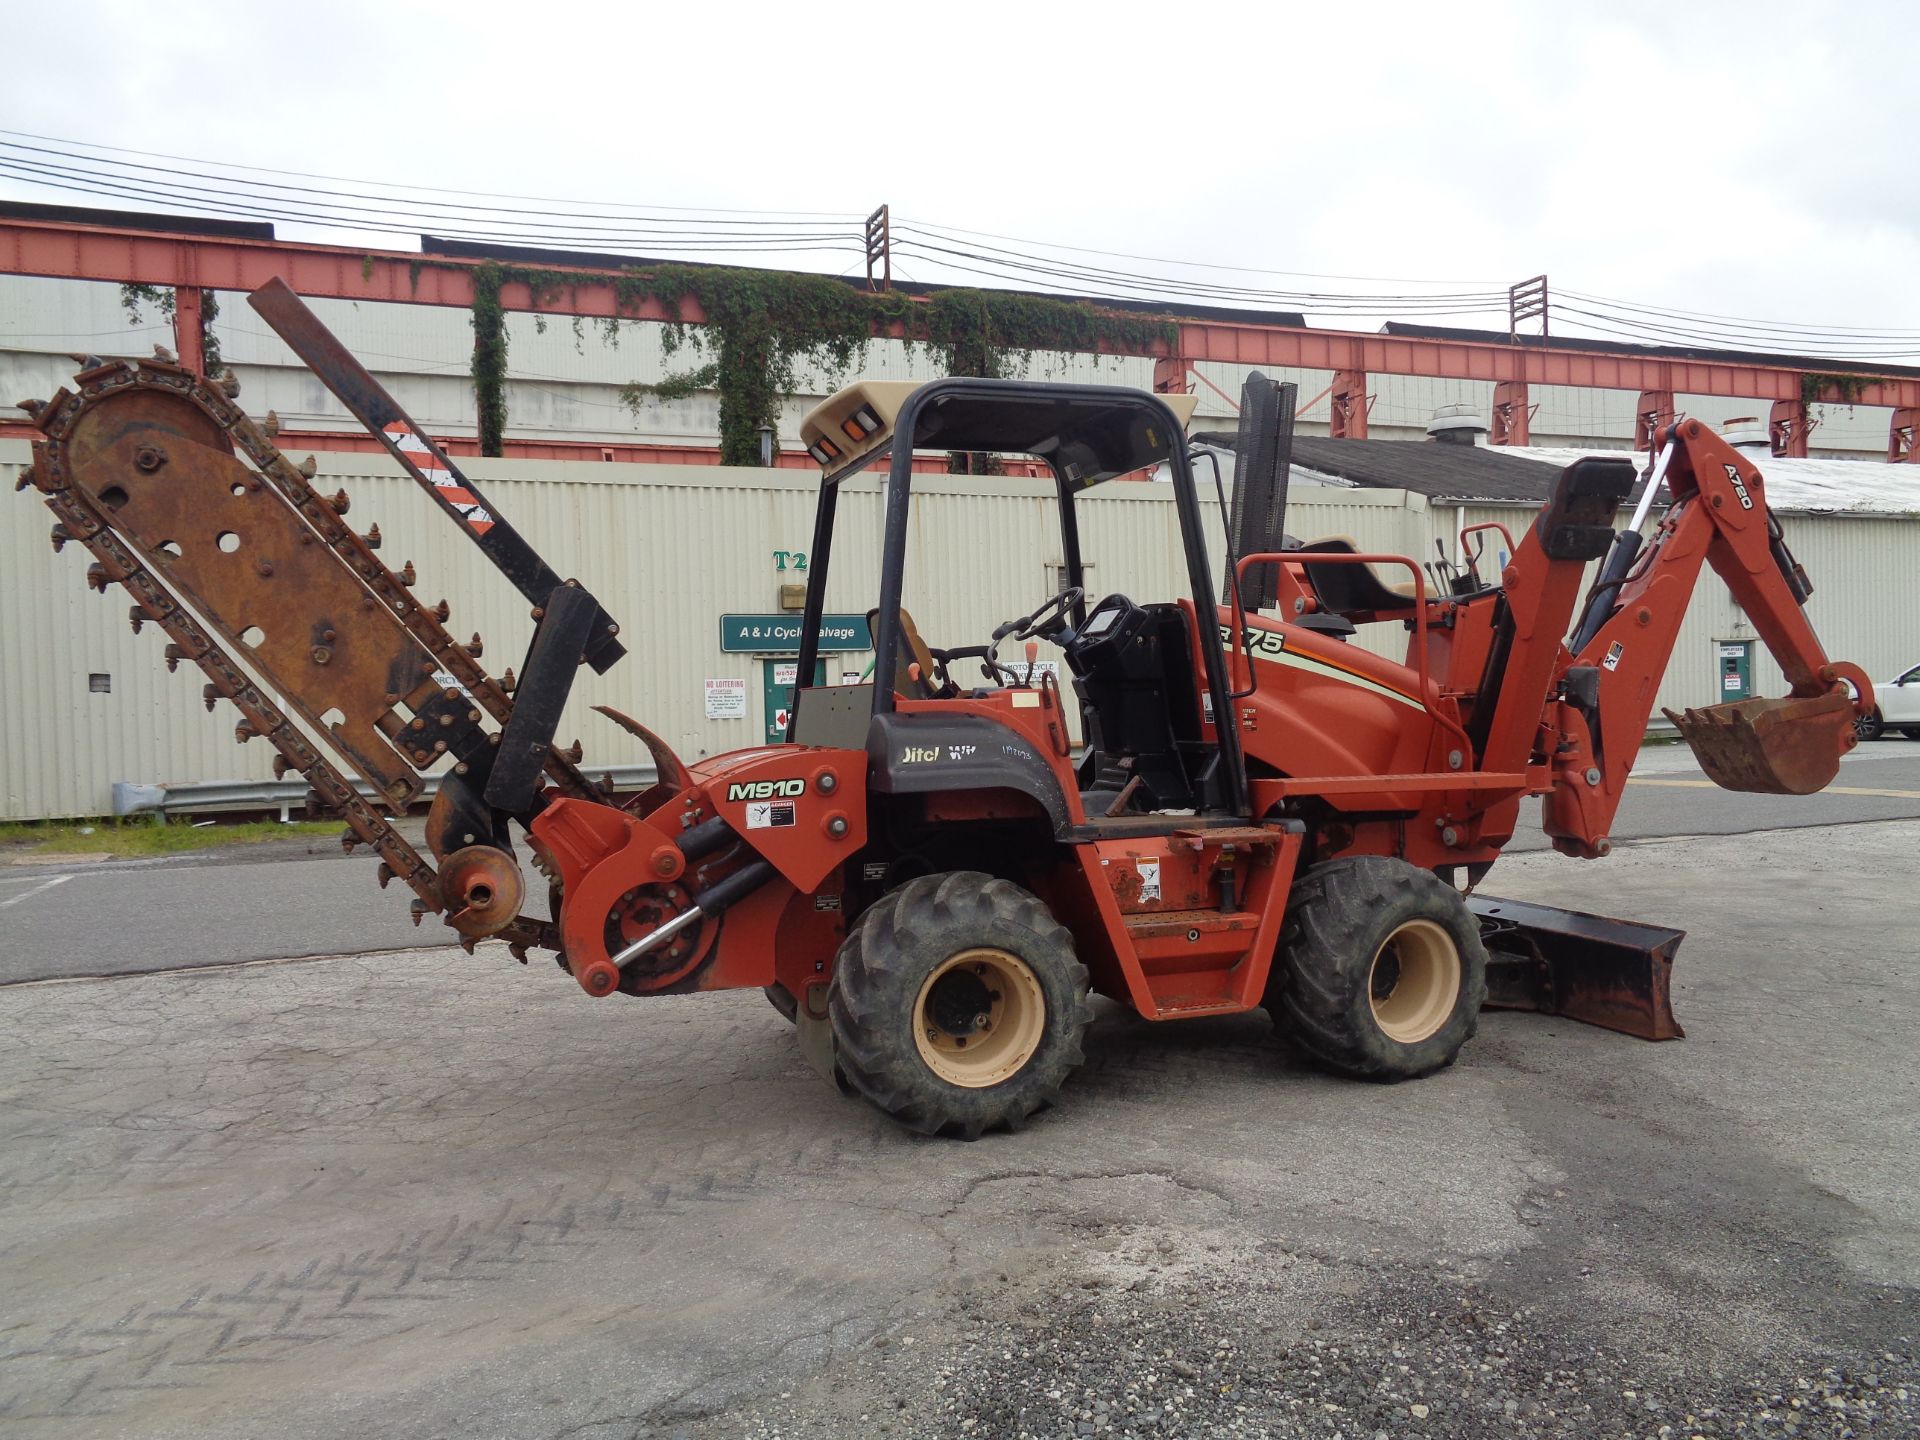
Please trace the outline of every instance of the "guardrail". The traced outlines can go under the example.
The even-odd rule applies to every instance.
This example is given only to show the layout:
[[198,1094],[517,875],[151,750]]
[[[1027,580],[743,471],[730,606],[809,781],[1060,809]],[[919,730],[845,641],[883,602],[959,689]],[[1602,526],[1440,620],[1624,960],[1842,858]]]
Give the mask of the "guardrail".
[[[118,817],[157,813],[165,815],[277,810],[283,822],[293,818],[292,812],[303,808],[309,787],[304,781],[263,781],[197,782],[178,784],[115,781],[112,785],[113,814]],[[611,777],[615,791],[637,790],[653,783],[658,775],[653,765],[628,764],[587,768],[591,778]],[[437,793],[441,776],[427,775],[420,798],[429,800]],[[353,782],[358,793],[372,804],[382,799],[372,787],[357,779]]]

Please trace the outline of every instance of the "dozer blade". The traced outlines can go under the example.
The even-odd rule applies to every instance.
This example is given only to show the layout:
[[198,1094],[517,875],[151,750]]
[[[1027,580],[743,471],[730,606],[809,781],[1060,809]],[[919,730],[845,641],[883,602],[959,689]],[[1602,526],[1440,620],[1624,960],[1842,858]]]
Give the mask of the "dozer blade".
[[1672,964],[1684,931],[1483,895],[1469,896],[1467,904],[1478,918],[1489,956],[1487,1007],[1550,1013],[1653,1041],[1681,1038],[1685,1033],[1672,1014],[1670,992]]
[[1841,754],[1852,745],[1853,703],[1844,693],[1837,692],[1806,699],[1751,699],[1683,712],[1663,711],[1686,740],[1707,776],[1722,788],[1744,792],[1803,795],[1820,791],[1837,776]]

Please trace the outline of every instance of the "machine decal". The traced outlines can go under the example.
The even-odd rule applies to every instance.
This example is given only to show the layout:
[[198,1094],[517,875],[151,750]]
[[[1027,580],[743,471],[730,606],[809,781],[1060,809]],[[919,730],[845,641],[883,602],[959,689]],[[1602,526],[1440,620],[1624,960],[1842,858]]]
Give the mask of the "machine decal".
[[797,822],[797,807],[790,801],[750,803],[746,808],[746,823],[748,829],[776,828],[794,826]]
[[397,448],[414,457],[425,478],[445,493],[445,497],[461,515],[468,526],[476,535],[485,534],[494,524],[493,518],[472,493],[459,484],[449,471],[438,465],[432,448],[402,421],[394,420],[383,427]]
[[[1270,631],[1250,630],[1250,649],[1263,660],[1356,686],[1415,709],[1425,710],[1419,700],[1330,660],[1287,648],[1285,635]],[[1230,646],[1234,643],[1230,627],[1221,627],[1222,641]]]
[[1157,859],[1142,859],[1137,862],[1137,868],[1140,879],[1139,899],[1144,902],[1160,900],[1162,895],[1161,878],[1161,862]]
[[802,779],[784,779],[746,782],[734,782],[728,786],[727,801],[767,800],[777,798],[797,798],[805,794],[806,782]]
[[1754,509],[1754,502],[1736,466],[1723,461],[1723,468],[1743,509],[1750,510]]
[[1603,668],[1609,671],[1617,671],[1624,652],[1624,646],[1622,642],[1614,641],[1610,645],[1602,662]]
[[901,757],[901,764],[913,764],[937,762],[942,756],[942,746],[909,746],[904,747]]

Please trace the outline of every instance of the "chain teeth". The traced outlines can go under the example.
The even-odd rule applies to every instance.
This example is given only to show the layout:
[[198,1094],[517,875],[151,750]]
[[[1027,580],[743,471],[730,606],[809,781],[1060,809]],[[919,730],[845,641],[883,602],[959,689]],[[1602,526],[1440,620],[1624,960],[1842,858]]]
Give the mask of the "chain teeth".
[[[442,627],[446,603],[429,612],[407,593],[416,578],[411,563],[397,576],[371,552],[381,543],[377,525],[363,538],[341,523],[346,496],[323,497],[307,483],[314,470],[288,462],[255,423],[232,403],[238,384],[204,381],[175,365],[172,355],[157,351],[155,362],[104,361],[86,356],[78,393],[62,388],[50,401],[25,407],[46,438],[35,443],[34,463],[17,488],[35,485],[56,517],[55,540],[85,545],[94,558],[88,581],[102,591],[117,582],[134,598],[128,617],[136,632],[146,622],[166,631],[168,669],[190,660],[209,678],[201,694],[209,712],[223,698],[240,710],[235,739],[264,738],[276,748],[275,776],[297,773],[308,782],[310,806],[345,820],[344,849],[364,844],[379,854],[381,888],[397,877],[413,892],[414,922],[442,909],[437,875],[432,867],[246,676],[111,528],[111,520],[68,483],[64,443],[83,410],[109,393],[135,385],[176,392],[202,408],[230,435],[257,469],[375,593],[479,706],[502,725],[513,710],[506,691],[476,664],[479,637],[463,646]],[[521,917],[496,934],[522,959],[527,948],[561,949],[556,925]],[[604,801],[605,794],[557,752],[549,759],[548,772],[564,794]],[[535,853],[536,866],[557,884],[549,865]]]

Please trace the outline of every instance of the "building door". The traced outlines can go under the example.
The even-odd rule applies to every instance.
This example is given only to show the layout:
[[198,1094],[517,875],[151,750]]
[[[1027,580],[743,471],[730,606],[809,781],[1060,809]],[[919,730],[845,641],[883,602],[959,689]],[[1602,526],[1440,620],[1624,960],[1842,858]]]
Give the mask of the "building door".
[[[765,744],[784,743],[797,675],[797,659],[781,659],[766,659],[762,661],[763,714],[765,726]],[[816,662],[812,683],[816,686],[825,684],[825,659]]]
[[1730,702],[1750,698],[1752,694],[1752,670],[1753,640],[1723,640],[1717,642],[1718,667],[1720,692],[1717,698],[1721,702]]

